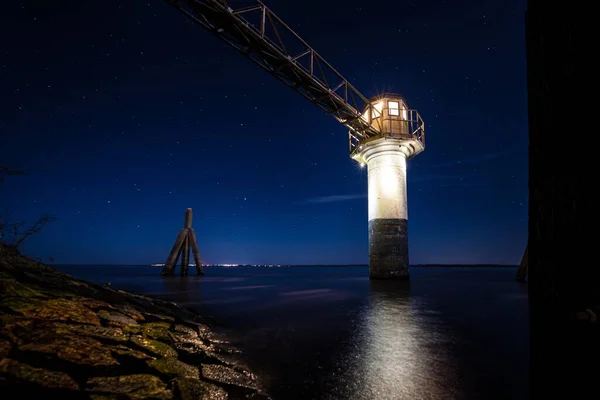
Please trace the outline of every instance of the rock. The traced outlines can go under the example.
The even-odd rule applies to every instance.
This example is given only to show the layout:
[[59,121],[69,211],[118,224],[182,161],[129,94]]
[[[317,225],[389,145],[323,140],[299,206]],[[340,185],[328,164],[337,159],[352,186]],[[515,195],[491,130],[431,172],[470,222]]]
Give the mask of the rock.
[[194,337],[194,338],[198,337],[198,333],[193,329],[187,326],[179,324],[176,324],[173,330],[180,335],[190,337]]
[[213,359],[218,361],[218,363],[228,366],[234,369],[240,371],[248,368],[242,364],[236,356],[225,354],[221,354],[208,351],[206,352],[206,356]]
[[135,350],[122,345],[115,346],[108,346],[109,350],[114,354],[121,356],[134,358],[140,360],[151,360],[155,359],[155,358],[147,354],[140,351]]
[[34,321],[23,317],[10,315],[0,315],[0,335],[1,335],[12,342],[17,344],[22,342],[22,339],[27,336],[33,331]]
[[174,394],[182,400],[227,400],[228,396],[226,392],[221,388],[215,385],[194,379],[179,378],[173,381]]
[[194,322],[193,324],[196,328],[199,337],[211,343],[216,344],[230,345],[232,343],[226,339],[223,335],[218,334],[211,330],[208,325],[202,323]]
[[124,343],[128,341],[130,335],[126,333],[120,328],[107,327],[88,325],[58,324],[57,323],[56,332],[58,334],[73,334],[81,336],[86,336],[97,339],[104,342],[111,342]]
[[175,318],[171,316],[167,315],[163,315],[147,312],[146,311],[145,316],[146,320],[154,321],[158,321],[158,322],[162,321],[164,322],[173,323],[175,320]]
[[203,363],[212,364],[214,363],[218,364],[222,362],[218,359],[213,357],[201,347],[188,342],[183,343],[176,343],[176,347],[180,355],[180,359],[190,364],[194,365],[205,364]]
[[207,325],[198,323],[197,325],[196,323],[198,335],[202,338],[205,339],[212,341],[216,341],[216,339],[213,333]]
[[202,365],[202,376],[210,380],[220,383],[244,387],[256,390],[258,389],[253,375],[249,373],[245,374],[223,365],[209,364]]
[[130,340],[134,344],[138,346],[144,350],[149,352],[160,357],[173,357],[177,358],[177,351],[168,345],[167,344],[140,336],[132,336]]
[[215,350],[214,346],[206,340],[204,340],[197,336],[190,336],[174,335],[174,344],[177,349],[182,349],[187,351],[190,353],[206,352]]
[[116,311],[110,311],[102,309],[98,312],[98,316],[103,320],[107,321],[111,323],[111,325],[115,325],[121,327],[128,325],[136,325],[137,321],[130,317]]
[[59,321],[75,322],[100,326],[100,322],[98,316],[93,311],[82,305],[67,299],[59,298],[48,300],[27,302],[23,301],[9,304],[8,308],[25,316],[31,318]]
[[12,343],[6,340],[2,339],[0,339],[0,359],[8,356],[10,352],[13,347]]
[[164,342],[173,343],[173,339],[169,330],[171,324],[166,322],[151,322],[143,325],[142,331],[144,336],[148,337],[152,339],[160,340]]
[[119,311],[125,315],[139,322],[140,321],[145,321],[145,316],[136,310],[128,306],[124,306],[124,307],[119,308]]
[[181,377],[188,378],[192,378],[199,379],[199,372],[198,368],[184,363],[175,358],[169,357],[165,357],[159,359],[148,361],[147,364],[152,368],[156,370],[161,374],[169,377],[170,378]]
[[67,398],[90,398],[95,400],[158,399],[226,399],[230,397],[242,399],[269,399],[258,392],[256,379],[245,367],[236,365],[235,356],[238,350],[213,333],[203,318],[171,302],[116,290],[78,280],[20,256],[15,256],[11,259],[0,257],[0,396],[12,398],[34,393],[36,397],[54,394]]
[[[215,344],[211,339],[215,339],[215,335],[209,334],[205,331],[201,331],[202,333],[194,330],[192,334],[188,331],[186,329],[184,334],[180,334],[174,335],[174,339],[176,343],[182,344],[186,347],[195,347],[200,348],[204,351],[217,351]],[[180,331],[183,328],[179,327]]]
[[24,285],[20,283],[15,279],[0,279],[0,299],[5,299],[13,297],[24,298],[36,297],[41,298],[45,297],[42,293],[30,287]]
[[67,373],[45,370],[47,369],[35,368],[30,366],[8,358],[0,359],[0,373],[7,375],[18,381],[36,384],[48,388],[57,388],[74,390],[78,390],[79,387],[75,381]]
[[116,291],[123,295],[127,296],[127,300],[137,306],[141,308],[150,310],[156,307],[150,298],[137,294],[132,293],[128,293],[121,290]]
[[82,305],[95,311],[112,311],[117,309],[108,303],[107,302],[87,297],[79,297],[72,299]]
[[132,334],[138,334],[138,335],[142,333],[142,326],[136,323],[136,324],[127,325],[123,327],[124,332]]
[[175,331],[186,332],[182,334],[174,334],[174,346],[188,362],[207,364],[223,364],[234,368],[241,367],[238,355],[242,352],[238,349],[224,345],[215,345],[206,339],[201,339],[193,329],[189,331],[180,327],[182,326],[176,326]]
[[148,399],[167,400],[172,398],[172,392],[166,389],[166,384],[158,378],[152,375],[138,374],[140,375],[130,375],[111,377],[95,377],[88,379],[86,391],[94,398],[100,398],[137,399]]
[[97,291],[93,289],[92,285],[75,279],[67,274],[60,273],[52,270],[50,270],[45,273],[35,272],[24,272],[23,274],[26,278],[28,280],[35,282],[40,288],[43,287],[45,293],[65,297],[77,295],[89,297],[95,295]]
[[39,304],[40,300],[36,298],[30,298],[30,299],[18,297],[10,297],[8,298],[3,298],[1,303],[3,308],[9,310],[9,313],[13,315],[23,315],[20,311],[32,308],[35,305]]
[[30,319],[20,316],[2,315],[0,318],[0,335],[17,344],[22,344],[36,341],[43,337],[46,341],[53,340],[52,337],[60,338],[65,335],[71,336],[75,335],[95,338],[101,341],[118,343],[125,342],[129,339],[129,334],[124,333],[121,329],[117,328],[106,327],[82,324],[72,324],[55,321],[50,321],[39,319]]
[[111,366],[120,364],[112,356],[110,351],[98,341],[88,337],[72,336],[58,336],[49,334],[41,337],[38,341],[25,344],[18,347],[19,351],[39,353],[55,355],[60,359],[76,364],[100,367],[105,366]]
[[228,343],[220,342],[222,343],[213,344],[214,351],[221,354],[226,355],[230,355],[241,354],[242,352],[241,350],[235,347]]

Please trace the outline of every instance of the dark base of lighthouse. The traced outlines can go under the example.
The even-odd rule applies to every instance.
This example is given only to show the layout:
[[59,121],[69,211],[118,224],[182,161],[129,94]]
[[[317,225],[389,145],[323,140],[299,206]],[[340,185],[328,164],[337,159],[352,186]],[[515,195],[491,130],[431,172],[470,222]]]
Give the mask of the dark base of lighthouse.
[[369,222],[369,271],[370,279],[392,279],[409,280],[408,234],[407,226],[409,222],[405,219],[374,219]]

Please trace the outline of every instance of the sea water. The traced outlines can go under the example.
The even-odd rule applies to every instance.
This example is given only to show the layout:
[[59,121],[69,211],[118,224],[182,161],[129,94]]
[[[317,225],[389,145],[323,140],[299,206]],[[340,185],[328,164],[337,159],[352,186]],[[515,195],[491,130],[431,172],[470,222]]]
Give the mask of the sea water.
[[368,280],[368,267],[319,266],[291,267],[206,267],[204,276],[195,276],[193,267],[187,277],[161,277],[159,267],[141,266],[56,266],[61,270],[80,278],[100,284],[110,283],[112,287],[163,297],[214,318],[217,327],[227,333],[244,351],[243,359],[262,379],[274,399],[527,399],[528,382],[528,313],[527,286],[514,281],[516,268],[434,267],[411,268],[411,283]]

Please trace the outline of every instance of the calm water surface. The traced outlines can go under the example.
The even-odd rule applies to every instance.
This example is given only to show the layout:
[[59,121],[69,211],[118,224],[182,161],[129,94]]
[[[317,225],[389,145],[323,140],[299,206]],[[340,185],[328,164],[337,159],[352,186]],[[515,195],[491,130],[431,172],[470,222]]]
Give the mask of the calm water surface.
[[110,280],[112,287],[163,297],[215,318],[217,323],[244,348],[247,364],[262,377],[271,395],[276,399],[527,399],[528,328],[527,287],[514,281],[516,268],[412,268],[410,285],[393,282],[369,281],[367,267],[253,267],[207,268],[205,277],[160,277],[160,268],[144,266],[60,266],[58,268],[79,278],[102,284]]

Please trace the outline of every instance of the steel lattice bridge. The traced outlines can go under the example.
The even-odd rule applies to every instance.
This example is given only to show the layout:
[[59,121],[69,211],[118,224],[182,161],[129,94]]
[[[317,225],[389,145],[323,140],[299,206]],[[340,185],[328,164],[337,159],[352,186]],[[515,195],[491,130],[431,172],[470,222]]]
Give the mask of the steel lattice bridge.
[[[374,109],[375,99],[370,100],[363,95],[346,79],[284,22],[259,0],[253,5],[236,9],[229,7],[227,0],[165,0],[191,19],[244,55],[323,110],[349,129],[350,151],[354,149],[357,143],[368,138],[380,136],[385,129],[381,126],[385,122],[380,119],[377,123],[371,119],[364,117],[379,112]],[[424,145],[424,123],[416,110],[407,110],[406,120],[410,124],[409,133]]]

